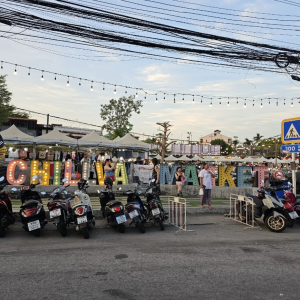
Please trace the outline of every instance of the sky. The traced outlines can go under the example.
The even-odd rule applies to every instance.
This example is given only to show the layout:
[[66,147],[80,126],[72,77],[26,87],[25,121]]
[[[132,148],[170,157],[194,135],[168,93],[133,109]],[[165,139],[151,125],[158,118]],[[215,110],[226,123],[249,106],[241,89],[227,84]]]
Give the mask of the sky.
[[[237,103],[234,97],[260,98],[265,97],[284,97],[288,99],[299,96],[299,84],[286,75],[249,70],[236,70],[219,67],[187,65],[180,61],[172,62],[120,56],[110,53],[96,61],[78,59],[62,56],[62,54],[87,55],[86,52],[69,48],[57,49],[53,46],[46,48],[52,51],[32,48],[32,44],[25,45],[6,38],[10,34],[0,35],[0,61],[4,61],[84,78],[116,84],[175,93],[199,94],[210,96],[230,97],[230,107],[223,100],[221,105],[215,100],[211,108],[208,101],[201,104],[198,96],[193,104],[192,97],[178,97],[174,105],[172,96],[158,97],[158,103],[155,102],[155,95],[144,100],[140,94],[138,98],[143,100],[143,107],[139,115],[133,115],[130,121],[133,125],[133,132],[152,135],[158,133],[158,122],[170,121],[172,128],[171,139],[187,139],[187,132],[192,132],[192,141],[199,141],[200,138],[218,129],[225,135],[232,137],[236,135],[241,142],[259,133],[266,138],[280,134],[280,126],[283,119],[299,117],[300,102],[295,101],[292,108],[290,99],[286,101],[286,105],[264,102],[262,109],[257,101],[254,107],[249,104],[244,109],[242,100]],[[56,82],[53,75],[44,74],[45,81],[41,81],[41,72],[31,70],[31,76],[27,75],[28,69],[18,67],[17,75],[13,75],[15,66],[4,64],[0,75],[7,75],[8,88],[13,94],[12,104],[18,107],[61,117],[99,125],[105,124],[100,117],[100,105],[108,103],[110,99],[125,96],[125,90],[120,88],[114,96],[114,86],[106,86],[104,92],[101,84],[93,84],[94,90],[90,91],[91,82],[83,82],[80,87],[77,80],[70,80],[70,86],[66,86],[66,78],[58,76]],[[205,18],[214,21],[209,23],[197,16],[200,20],[191,25],[164,21],[164,23],[198,31],[254,41],[292,47],[296,49],[300,46],[297,42],[297,33],[292,26],[290,31],[270,30],[262,28],[254,28],[216,23],[217,19]],[[164,0],[163,2],[171,5],[185,5],[199,11],[206,8],[200,4],[238,10],[242,12],[219,10],[214,11],[238,14],[241,21],[248,11],[261,13],[250,16],[272,17],[263,13],[300,15],[300,7],[295,7],[272,0],[243,1],[239,0],[191,1],[199,5],[184,4],[174,0]],[[136,4],[122,1],[112,0],[108,3],[138,7]],[[31,118],[38,119],[38,123],[46,123],[46,118],[31,113]],[[242,35],[241,30],[252,31],[253,37]],[[139,4],[159,5],[145,1],[131,0]],[[62,123],[69,126],[80,126],[75,122]],[[237,34],[221,31],[222,28],[226,30],[235,30]],[[9,29],[7,25],[0,25],[2,31]],[[126,95],[134,95],[136,91],[131,89]],[[61,123],[57,119],[50,119],[50,123]],[[19,28],[13,28],[10,32],[20,32]],[[201,27],[201,25],[209,25],[212,29]],[[59,51],[60,55],[53,54],[54,50]],[[284,19],[280,15],[273,18]],[[289,24],[298,25],[297,21]],[[192,16],[185,13],[181,16]]]

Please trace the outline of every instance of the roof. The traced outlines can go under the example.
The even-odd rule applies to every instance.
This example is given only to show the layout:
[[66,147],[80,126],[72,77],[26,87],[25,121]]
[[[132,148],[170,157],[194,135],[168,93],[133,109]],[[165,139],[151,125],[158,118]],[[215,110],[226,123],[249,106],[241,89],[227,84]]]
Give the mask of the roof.
[[78,145],[81,146],[100,147],[112,147],[116,145],[116,143],[112,141],[111,141],[104,137],[99,135],[99,134],[94,131],[92,131],[92,132],[84,136],[80,139],[78,141]]
[[5,142],[13,143],[14,144],[32,144],[34,141],[34,137],[27,134],[26,134],[20,130],[14,125],[13,125],[7,129],[0,132],[0,134]]
[[38,135],[35,139],[36,144],[43,145],[53,145],[57,144],[60,145],[73,146],[77,146],[77,140],[69,137],[64,134],[60,132],[56,129],[54,128],[52,131],[46,134],[39,136]]
[[116,143],[120,148],[135,149],[141,149],[149,152],[150,146],[151,145],[140,141],[137,139],[136,139],[128,133],[123,137],[118,139],[113,140],[118,142]]
[[34,119],[22,118],[8,117],[8,119],[13,120],[18,120],[33,121],[37,121],[37,119]]

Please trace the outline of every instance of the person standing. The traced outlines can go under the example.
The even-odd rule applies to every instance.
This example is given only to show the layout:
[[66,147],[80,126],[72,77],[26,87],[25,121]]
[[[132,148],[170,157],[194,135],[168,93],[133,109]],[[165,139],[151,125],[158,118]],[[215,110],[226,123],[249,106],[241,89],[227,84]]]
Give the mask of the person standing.
[[204,166],[203,170],[201,170],[199,174],[200,180],[200,186],[203,190],[203,194],[201,204],[201,208],[204,208],[204,204],[208,203],[209,210],[210,209],[212,209],[211,202],[211,196],[212,182],[212,178],[216,177],[215,176],[211,170],[210,171],[208,163],[205,163]]
[[114,174],[116,167],[116,163],[113,163],[111,166],[111,161],[108,157],[105,161],[104,171],[105,173],[105,177],[111,177],[114,183],[115,179],[115,174]]

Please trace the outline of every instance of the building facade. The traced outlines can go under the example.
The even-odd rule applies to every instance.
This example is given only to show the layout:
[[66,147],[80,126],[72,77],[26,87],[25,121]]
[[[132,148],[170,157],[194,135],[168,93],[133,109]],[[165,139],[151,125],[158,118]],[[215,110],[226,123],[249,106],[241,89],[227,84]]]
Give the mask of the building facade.
[[220,130],[215,130],[214,132],[205,136],[200,138],[200,144],[210,144],[213,140],[220,139],[224,140],[226,143],[231,144],[232,144],[232,137],[229,137],[222,134]]

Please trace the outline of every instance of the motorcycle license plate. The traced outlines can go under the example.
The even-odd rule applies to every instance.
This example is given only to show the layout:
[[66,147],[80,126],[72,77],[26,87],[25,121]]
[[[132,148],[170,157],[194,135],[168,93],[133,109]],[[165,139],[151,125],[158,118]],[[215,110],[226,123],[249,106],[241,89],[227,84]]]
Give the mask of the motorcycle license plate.
[[294,212],[289,213],[289,216],[292,218],[290,219],[294,219],[298,218],[298,216],[297,212],[293,211]]
[[160,214],[160,209],[158,208],[156,208],[152,210],[152,215],[154,216]]
[[83,217],[78,217],[77,219],[77,223],[78,225],[84,223],[88,222],[87,221],[87,216],[81,216]]
[[61,216],[61,209],[55,209],[57,210],[50,211],[50,218],[55,218],[56,217]]
[[139,216],[139,214],[137,210],[134,210],[128,213],[130,218],[133,219],[135,217]]
[[28,225],[28,230],[31,231],[41,228],[40,222],[39,220],[35,220],[37,221],[30,222],[26,225]]
[[118,224],[125,223],[126,221],[126,216],[125,215],[121,215],[121,216],[116,217],[116,220]]

